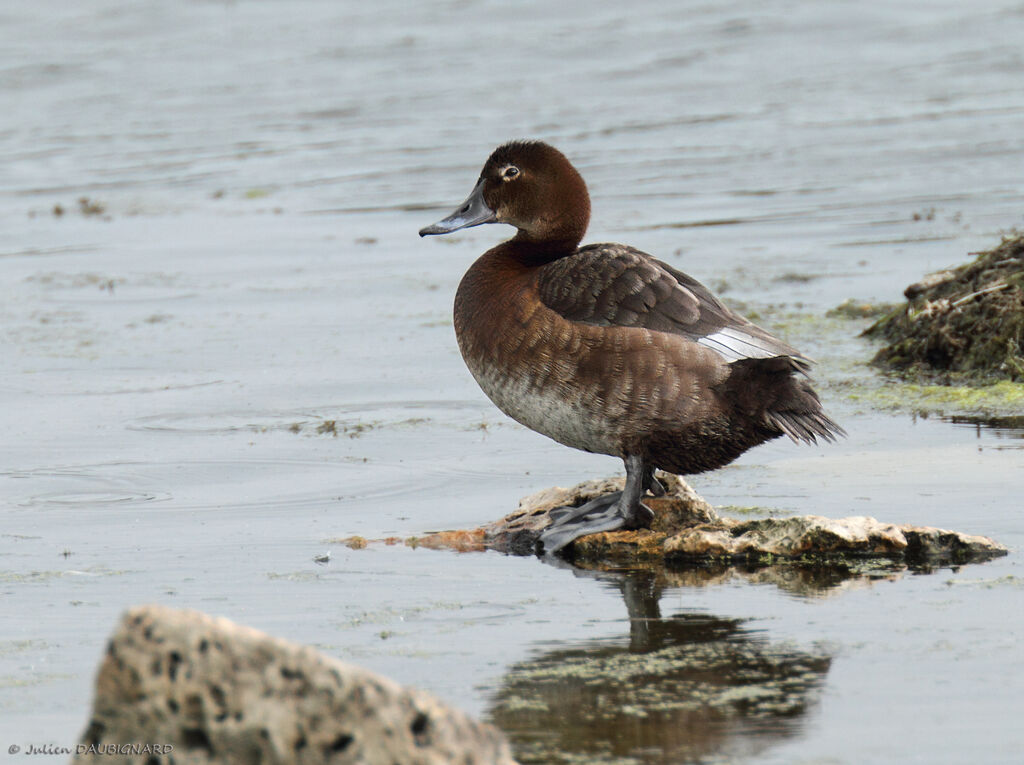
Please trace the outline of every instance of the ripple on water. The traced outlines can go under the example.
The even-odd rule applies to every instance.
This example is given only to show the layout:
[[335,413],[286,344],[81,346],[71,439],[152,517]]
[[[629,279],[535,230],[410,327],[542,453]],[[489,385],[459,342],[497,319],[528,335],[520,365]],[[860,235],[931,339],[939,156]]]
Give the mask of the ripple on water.
[[427,464],[365,462],[360,459],[292,459],[279,457],[258,459],[205,459],[75,465],[0,472],[0,495],[14,507],[46,509],[140,507],[159,502],[168,510],[216,510],[303,507],[382,500],[439,490],[451,477]]
[[107,464],[51,467],[44,467],[28,470],[0,472],[0,485],[6,483],[15,506],[24,507],[69,506],[87,506],[136,505],[170,500],[171,492],[144,488],[138,484],[145,483],[142,477],[123,472],[124,465],[120,463]]
[[266,411],[236,411],[201,413],[187,412],[171,412],[137,418],[128,422],[126,427],[132,430],[195,433],[216,433],[289,431],[295,433],[317,432],[322,434],[354,436],[382,428],[409,427],[429,423],[440,424],[458,428],[477,426],[486,420],[485,414],[493,414],[487,404],[477,401],[405,401],[371,402],[322,407],[314,410],[306,409]]

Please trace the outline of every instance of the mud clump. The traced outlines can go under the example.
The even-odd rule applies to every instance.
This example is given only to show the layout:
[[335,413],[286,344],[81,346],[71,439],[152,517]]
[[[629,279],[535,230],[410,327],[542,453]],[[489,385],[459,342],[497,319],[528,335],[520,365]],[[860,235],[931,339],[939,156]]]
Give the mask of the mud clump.
[[1024,234],[1006,238],[994,249],[978,254],[973,262],[931,275],[904,290],[908,302],[864,331],[865,336],[884,339],[888,344],[876,353],[872,363],[907,378],[940,383],[985,383],[999,380],[1024,381]]

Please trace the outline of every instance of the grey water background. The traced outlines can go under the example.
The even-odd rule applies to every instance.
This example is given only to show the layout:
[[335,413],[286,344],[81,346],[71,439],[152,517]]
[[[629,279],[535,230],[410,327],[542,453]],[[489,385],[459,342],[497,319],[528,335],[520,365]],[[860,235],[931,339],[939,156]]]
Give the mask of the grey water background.
[[[476,526],[511,511],[522,494],[618,472],[617,460],[567,450],[506,420],[476,389],[456,350],[449,312],[457,281],[475,256],[510,233],[497,225],[423,242],[414,233],[463,199],[491,148],[510,137],[540,137],[564,149],[589,181],[595,215],[586,241],[625,240],[724,290],[725,299],[815,318],[846,298],[896,301],[907,283],[996,243],[1000,232],[1024,224],[1024,11],[1022,2],[531,3],[157,2],[39,0],[0,7],[0,744],[72,744],[86,724],[94,671],[118,615],[129,605],[154,601],[226,616],[427,689],[476,715],[495,717],[496,700],[529,662],[631,643],[622,582],[585,577],[529,559],[381,546],[356,551],[329,541],[354,534],[374,538]],[[842,444],[816,449],[775,442],[692,484],[714,504],[926,524],[988,535],[1010,546],[1011,556],[982,565],[855,579],[807,589],[730,575],[659,590],[660,622],[731,619],[748,643],[829,657],[804,705],[784,715],[747,719],[737,712],[702,722],[705,749],[669,751],[674,732],[657,728],[623,749],[612,734],[599,750],[565,732],[564,749],[604,762],[1017,762],[1024,745],[1019,719],[1024,687],[1021,551],[1022,433],[880,412],[846,395],[842,381],[872,350],[850,336],[797,329],[787,336],[816,358],[826,406],[851,434]],[[538,724],[557,726],[558,708]]]

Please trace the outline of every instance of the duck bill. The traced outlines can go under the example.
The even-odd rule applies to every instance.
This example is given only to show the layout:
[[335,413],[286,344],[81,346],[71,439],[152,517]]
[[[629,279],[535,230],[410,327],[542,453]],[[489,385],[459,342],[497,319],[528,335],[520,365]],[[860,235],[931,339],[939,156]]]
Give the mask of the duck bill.
[[497,221],[496,214],[486,203],[483,196],[484,180],[482,177],[478,182],[469,196],[452,214],[437,222],[420,230],[418,235],[422,236],[446,234],[457,230]]

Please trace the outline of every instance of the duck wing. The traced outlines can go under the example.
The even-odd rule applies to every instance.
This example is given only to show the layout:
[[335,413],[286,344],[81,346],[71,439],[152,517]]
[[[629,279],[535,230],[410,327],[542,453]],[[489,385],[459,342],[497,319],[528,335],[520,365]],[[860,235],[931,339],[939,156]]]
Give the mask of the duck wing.
[[581,248],[573,254],[544,265],[540,270],[538,288],[541,302],[568,320],[599,326],[642,327],[652,331],[679,335],[714,350],[728,363],[750,359],[789,357],[795,370],[807,373],[811,361],[795,349],[728,308],[704,284],[637,249],[619,244],[593,244]]

